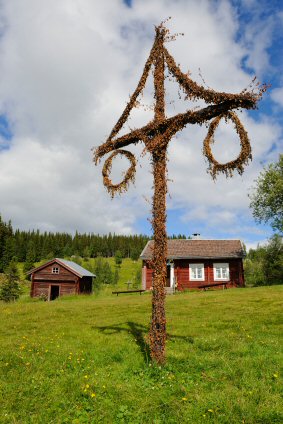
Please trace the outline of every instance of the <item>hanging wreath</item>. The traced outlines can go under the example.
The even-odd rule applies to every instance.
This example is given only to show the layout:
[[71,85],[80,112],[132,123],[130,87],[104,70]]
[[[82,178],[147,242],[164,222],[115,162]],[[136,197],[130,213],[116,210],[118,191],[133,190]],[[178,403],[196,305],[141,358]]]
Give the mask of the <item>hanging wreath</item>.
[[[228,112],[215,118],[211,123],[209,127],[208,133],[204,141],[203,152],[207,159],[209,163],[208,173],[210,172],[214,180],[217,174],[222,173],[226,174],[226,177],[232,177],[233,170],[237,170],[240,175],[243,173],[244,167],[252,157],[251,152],[251,148],[249,140],[247,133],[239,119],[237,115],[233,112]],[[239,136],[241,148],[240,154],[236,159],[225,164],[220,164],[214,157],[212,153],[211,144],[214,143],[214,134],[222,118],[229,119],[233,122],[236,130]]]
[[[103,182],[109,193],[113,198],[117,192],[120,193],[127,190],[129,183],[134,180],[136,168],[136,160],[134,156],[131,152],[124,150],[117,150],[111,154],[104,164],[102,172],[103,178]],[[125,156],[131,164],[125,175],[124,179],[118,184],[113,184],[111,179],[109,177],[112,167],[112,160],[118,155]]]

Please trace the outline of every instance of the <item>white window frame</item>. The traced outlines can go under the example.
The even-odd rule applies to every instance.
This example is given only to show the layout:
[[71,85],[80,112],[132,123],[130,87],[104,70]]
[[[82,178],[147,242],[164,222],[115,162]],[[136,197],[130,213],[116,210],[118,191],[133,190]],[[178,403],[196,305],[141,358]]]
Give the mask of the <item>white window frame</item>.
[[[205,281],[204,267],[204,263],[191,263],[193,264],[189,264],[189,269],[190,281]],[[201,270],[201,277],[194,277],[193,274],[193,270],[198,269],[196,268],[200,268]]]
[[[229,281],[230,277],[229,263],[214,263],[213,265],[213,269],[214,281]],[[219,277],[217,277],[217,272],[216,268],[220,268],[220,272],[221,276]],[[227,273],[227,276],[225,277],[223,277],[223,270],[225,269]]]
[[59,274],[60,270],[61,269],[57,266],[53,266],[52,269],[52,274]]

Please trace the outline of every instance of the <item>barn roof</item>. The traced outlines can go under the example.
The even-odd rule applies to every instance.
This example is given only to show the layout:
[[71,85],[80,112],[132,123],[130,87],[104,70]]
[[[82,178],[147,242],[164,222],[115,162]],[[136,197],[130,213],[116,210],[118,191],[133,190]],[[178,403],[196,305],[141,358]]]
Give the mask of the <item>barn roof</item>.
[[[214,240],[184,239],[170,239],[168,242],[168,252],[167,259],[209,259],[240,258],[244,257],[244,251],[243,246],[240,240]],[[153,240],[149,241],[140,255],[141,259],[147,260],[152,258],[154,243]]]
[[65,259],[56,258],[56,261],[60,262],[68,267],[74,271],[82,277],[84,276],[95,277],[95,275],[90,272],[76,263],[72,261],[64,260]]
[[56,263],[60,264],[64,266],[80,277],[88,276],[89,277],[94,277],[96,276],[89,271],[74,262],[59,258],[54,258],[54,259],[47,262],[38,267],[35,268],[28,272],[28,274],[32,274],[34,272],[46,267],[48,265],[53,264],[51,263]]

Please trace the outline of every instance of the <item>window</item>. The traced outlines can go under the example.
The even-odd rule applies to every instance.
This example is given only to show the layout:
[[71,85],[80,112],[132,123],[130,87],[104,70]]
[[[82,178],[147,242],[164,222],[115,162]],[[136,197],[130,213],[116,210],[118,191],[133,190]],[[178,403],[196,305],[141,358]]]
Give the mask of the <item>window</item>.
[[197,280],[204,281],[204,264],[191,264],[189,265],[190,273],[190,280]]
[[229,280],[229,264],[227,263],[214,263],[213,265],[214,275],[214,279],[215,281],[220,280]]
[[52,269],[52,273],[55,274],[59,274],[59,267],[53,267]]

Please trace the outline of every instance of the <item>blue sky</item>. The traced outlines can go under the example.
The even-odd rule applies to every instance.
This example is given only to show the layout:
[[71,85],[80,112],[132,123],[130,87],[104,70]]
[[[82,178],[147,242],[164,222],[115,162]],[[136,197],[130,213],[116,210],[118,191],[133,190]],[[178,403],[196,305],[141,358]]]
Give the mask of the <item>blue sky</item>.
[[0,146],[0,151],[6,149],[8,149],[10,145],[10,141],[12,140],[13,134],[8,120],[6,116],[4,115],[0,115],[0,136],[2,139]]
[[[241,238],[250,248],[264,242],[273,232],[268,225],[256,225],[249,208],[248,193],[263,166],[275,161],[282,150],[283,64],[283,5],[282,1],[230,0],[214,1],[174,0],[111,0],[103,4],[97,0],[72,0],[50,1],[26,0],[25,5],[19,0],[4,0],[0,13],[0,72],[0,212],[5,220],[11,219],[15,227],[25,229],[38,228],[43,231],[93,232],[102,233],[151,233],[150,223],[152,180],[149,156],[141,157],[141,147],[131,149],[137,156],[139,164],[135,184],[127,193],[111,201],[102,184],[101,170],[103,162],[96,168],[92,163],[91,148],[104,142],[122,112],[128,97],[135,88],[154,38],[154,25],[172,15],[167,27],[174,33],[182,31],[185,35],[167,46],[183,71],[190,69],[192,78],[202,85],[199,68],[206,84],[218,91],[239,92],[248,85],[255,74],[261,82],[271,83],[271,87],[259,104],[259,110],[239,114],[249,134],[253,151],[253,159],[243,175],[227,181],[221,177],[214,183],[206,172],[207,165],[202,155],[202,142],[206,133],[205,128],[189,127],[170,142],[168,169],[169,186],[168,209],[168,233],[189,235],[197,231],[205,238]],[[232,125],[221,125],[216,135],[215,154],[221,160],[230,160],[237,155],[239,147]],[[183,99],[179,103],[176,97],[178,87],[173,85],[167,88],[168,99],[176,101],[168,111],[168,115],[190,108]],[[149,112],[138,110],[131,117],[129,127],[125,126],[124,131],[142,125],[152,118]],[[122,161],[113,166],[114,178],[119,179],[127,164]],[[144,91],[144,103],[152,105],[152,80]]]

